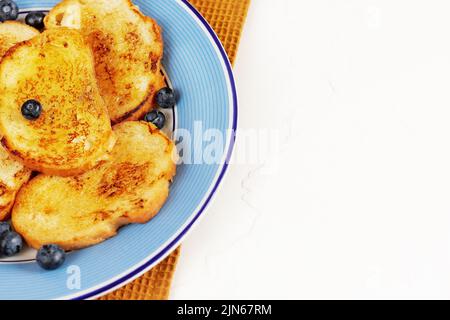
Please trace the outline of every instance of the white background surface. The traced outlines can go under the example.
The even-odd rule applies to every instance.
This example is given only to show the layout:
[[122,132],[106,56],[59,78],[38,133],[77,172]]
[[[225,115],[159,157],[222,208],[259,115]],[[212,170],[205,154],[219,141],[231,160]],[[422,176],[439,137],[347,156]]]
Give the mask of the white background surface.
[[[253,0],[235,68],[240,98],[240,126],[242,133],[249,129],[270,129],[273,137],[278,132],[280,143],[267,152],[268,139],[260,139],[262,157],[257,162],[233,165],[219,194],[205,217],[184,243],[171,294],[172,299],[224,298],[450,298],[450,1],[378,0]],[[237,152],[257,148],[239,138]]]

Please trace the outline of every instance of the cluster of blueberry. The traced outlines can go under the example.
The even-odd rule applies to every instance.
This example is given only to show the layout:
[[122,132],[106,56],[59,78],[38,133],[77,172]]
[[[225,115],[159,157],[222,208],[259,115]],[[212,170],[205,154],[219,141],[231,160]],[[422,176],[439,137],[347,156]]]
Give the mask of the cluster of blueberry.
[[[17,5],[14,1],[10,0],[0,0],[0,21],[2,22],[8,20],[17,20],[19,13],[19,9]],[[41,31],[44,27],[44,23],[45,13],[37,11],[36,12],[32,12],[27,15],[25,19],[25,23]]]
[[[23,241],[21,236],[17,233],[13,231],[9,223],[5,222],[0,222],[0,256],[10,257],[17,254],[22,250],[23,246]],[[65,259],[65,252],[61,248],[56,245],[43,245],[38,251],[36,258],[38,265],[47,270],[53,270],[58,268],[64,263]]]
[[[176,97],[174,92],[171,88],[165,87],[158,91],[155,97],[156,102],[158,106],[164,109],[173,108],[176,103]],[[146,114],[144,118],[145,121],[150,122],[160,129],[164,128],[165,122],[165,116],[162,112],[154,110]]]

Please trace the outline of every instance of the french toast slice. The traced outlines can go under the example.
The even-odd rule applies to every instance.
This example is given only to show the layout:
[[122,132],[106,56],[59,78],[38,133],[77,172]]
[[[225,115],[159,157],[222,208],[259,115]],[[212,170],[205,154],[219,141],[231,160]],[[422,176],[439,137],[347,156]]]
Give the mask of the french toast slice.
[[161,61],[163,53],[163,42],[160,28],[154,20],[143,15],[135,5],[129,0],[64,0],[51,10],[45,19],[46,28],[68,27],[80,30],[91,47],[95,56],[96,73],[101,93],[108,107],[110,117],[113,124],[126,120],[138,120],[152,108],[155,93],[164,86],[164,78],[160,71]]
[[[13,158],[21,162],[27,167],[43,173],[65,176],[80,174],[92,168],[102,161],[108,159],[108,153],[113,147],[115,139],[105,104],[101,96],[96,82],[92,52],[78,31],[66,28],[60,28],[46,31],[30,40],[20,43],[8,50],[0,63],[0,125],[1,143]],[[22,104],[31,99],[39,101],[42,106],[42,112],[37,120],[27,120],[21,112]]]
[[45,244],[56,244],[67,250],[78,249],[99,243],[116,234],[119,227],[132,223],[145,223],[155,216],[166,201],[169,191],[169,185],[176,172],[174,143],[153,125],[142,121],[128,121],[117,124],[114,128],[118,140],[111,154],[111,159],[80,176],[66,177],[39,175],[28,182],[19,193],[12,211],[12,222],[15,230],[21,234],[30,246],[37,248]]
[[28,40],[40,34],[38,30],[25,24],[15,21],[6,21],[0,24],[0,58],[13,46],[18,43],[24,41]]

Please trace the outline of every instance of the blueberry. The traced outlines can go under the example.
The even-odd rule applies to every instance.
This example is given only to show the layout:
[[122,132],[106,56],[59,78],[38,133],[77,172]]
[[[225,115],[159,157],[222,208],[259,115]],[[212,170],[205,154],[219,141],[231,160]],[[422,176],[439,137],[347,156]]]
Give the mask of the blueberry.
[[60,267],[64,263],[65,259],[65,251],[56,245],[51,244],[49,245],[45,245],[40,248],[37,253],[36,260],[39,266],[47,270],[54,270]]
[[0,237],[0,254],[6,256],[12,256],[20,252],[23,246],[23,242],[21,237],[18,233],[11,231],[12,232],[7,232],[3,233]]
[[162,108],[172,108],[175,106],[176,100],[174,91],[170,88],[166,87],[161,89],[156,93],[156,103]]
[[12,230],[12,229],[9,223],[5,222],[0,222],[0,237],[3,233],[7,232],[11,232]]
[[164,127],[166,118],[165,119],[165,115],[162,112],[158,111],[152,111],[148,113],[147,113],[144,118],[144,121],[149,122],[153,124],[160,129],[161,129]]
[[38,101],[34,100],[27,100],[22,106],[21,110],[22,114],[26,119],[31,120],[36,120],[40,115],[42,111],[42,107],[40,103]]
[[46,15],[42,12],[37,11],[35,12],[30,12],[30,13],[26,15],[25,20],[26,24],[39,30],[45,29],[44,28],[44,19]]
[[0,21],[11,20],[16,20],[18,16],[19,10],[19,9],[17,5],[14,1],[10,0],[1,0],[0,3]]

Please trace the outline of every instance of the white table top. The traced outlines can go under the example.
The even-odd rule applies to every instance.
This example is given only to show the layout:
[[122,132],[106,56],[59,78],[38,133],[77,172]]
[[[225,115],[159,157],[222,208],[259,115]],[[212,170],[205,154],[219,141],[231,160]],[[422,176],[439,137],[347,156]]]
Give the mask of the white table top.
[[[255,130],[270,132],[280,143],[268,148],[268,139],[260,138],[260,160],[252,163],[233,165],[215,202],[184,244],[171,295],[172,299],[266,298],[450,298],[450,1],[375,0],[371,1],[341,0],[253,0],[235,68],[240,98],[240,132]],[[236,153],[256,149],[255,145],[239,139]]]

